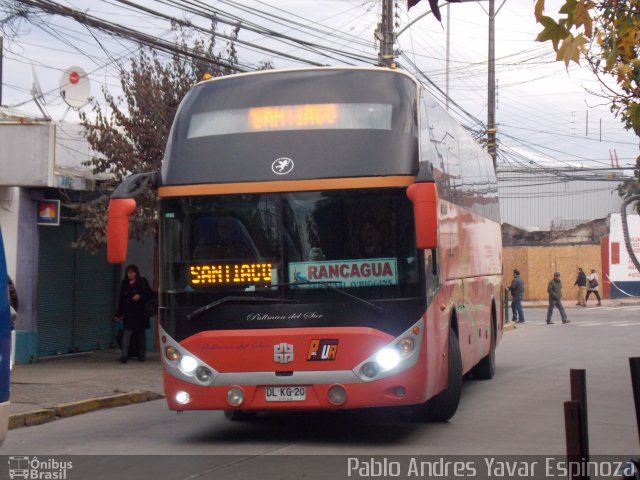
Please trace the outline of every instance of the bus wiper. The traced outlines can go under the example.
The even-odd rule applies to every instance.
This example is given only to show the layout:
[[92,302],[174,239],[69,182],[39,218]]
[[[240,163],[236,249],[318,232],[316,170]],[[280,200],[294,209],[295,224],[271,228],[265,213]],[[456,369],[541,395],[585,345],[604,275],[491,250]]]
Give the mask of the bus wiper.
[[234,302],[244,302],[251,303],[249,302],[266,303],[299,303],[298,300],[271,298],[259,296],[227,296],[208,304],[188,314],[186,319],[191,320],[225,303]]
[[382,313],[384,309],[364,299],[349,293],[338,287],[332,284],[341,282],[329,281],[312,281],[304,280],[306,281],[293,282],[277,285],[278,286],[285,286],[308,285],[322,285],[327,287],[347,297],[372,309],[378,313]]

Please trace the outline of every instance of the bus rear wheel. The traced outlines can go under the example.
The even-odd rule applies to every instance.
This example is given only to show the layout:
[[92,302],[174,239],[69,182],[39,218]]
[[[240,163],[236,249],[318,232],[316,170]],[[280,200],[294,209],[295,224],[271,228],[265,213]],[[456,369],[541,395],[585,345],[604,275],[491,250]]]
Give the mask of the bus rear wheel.
[[448,379],[447,388],[421,406],[423,420],[434,422],[445,422],[452,418],[457,410],[461,396],[462,390],[462,361],[458,337],[452,328],[449,333],[448,350]]

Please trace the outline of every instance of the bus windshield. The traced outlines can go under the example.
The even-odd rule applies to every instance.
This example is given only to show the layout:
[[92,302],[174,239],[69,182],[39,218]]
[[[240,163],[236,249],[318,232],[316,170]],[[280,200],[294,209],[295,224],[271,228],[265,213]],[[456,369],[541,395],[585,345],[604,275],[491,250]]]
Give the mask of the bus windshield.
[[402,189],[387,189],[256,194],[171,198],[161,199],[163,255],[167,263],[164,280],[167,293],[191,294],[201,300],[192,304],[204,304],[231,293],[251,295],[257,292],[267,297],[331,303],[339,294],[334,287],[346,290],[363,299],[373,300],[419,297],[419,269],[411,205]]

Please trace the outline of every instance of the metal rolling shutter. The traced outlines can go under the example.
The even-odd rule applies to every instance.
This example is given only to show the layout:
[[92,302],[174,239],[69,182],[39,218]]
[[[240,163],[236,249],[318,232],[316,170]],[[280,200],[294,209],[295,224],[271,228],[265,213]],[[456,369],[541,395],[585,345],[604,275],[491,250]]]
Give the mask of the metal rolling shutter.
[[36,309],[38,334],[38,357],[55,355],[71,351],[73,335],[74,257],[74,253],[70,246],[75,239],[75,224],[62,222],[59,227],[45,226],[38,227],[39,233],[39,258]]
[[70,244],[76,239],[80,232],[81,225],[74,222],[61,222],[60,227],[40,227],[40,244],[38,290],[37,297],[38,352],[40,357],[112,347],[114,327],[113,323],[115,267],[107,263],[104,247],[93,256],[83,250],[73,249]]
[[81,351],[109,348],[112,344],[114,325],[113,321],[114,309],[114,303],[115,267],[106,261],[106,248],[102,247],[94,256],[82,250],[76,250],[76,277],[74,315],[75,326],[74,335],[74,347]]

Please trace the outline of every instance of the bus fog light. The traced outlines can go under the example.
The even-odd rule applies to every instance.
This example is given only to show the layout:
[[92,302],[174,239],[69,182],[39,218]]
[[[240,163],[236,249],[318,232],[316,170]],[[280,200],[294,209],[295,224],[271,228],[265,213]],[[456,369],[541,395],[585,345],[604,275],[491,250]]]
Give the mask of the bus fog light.
[[406,394],[406,389],[402,386],[396,386],[394,390],[395,395],[401,398],[405,396]]
[[196,369],[195,375],[198,381],[202,382],[203,383],[207,383],[211,380],[212,376],[212,373],[210,369],[206,367],[202,366],[201,366]]
[[380,369],[377,363],[372,362],[368,362],[361,367],[361,374],[368,378],[373,378],[379,374],[380,370]]
[[168,360],[174,362],[179,360],[181,356],[180,352],[175,348],[171,346],[168,346],[165,350],[165,355]]
[[244,401],[244,393],[241,388],[237,387],[231,387],[227,392],[226,397],[228,404],[235,407],[241,405]]
[[328,399],[331,404],[336,405],[341,405],[346,402],[347,396],[346,390],[342,386],[338,385],[333,385],[335,386],[330,387],[328,391]]
[[198,363],[193,357],[186,355],[181,358],[180,363],[180,368],[186,373],[191,373],[197,368],[198,364]]
[[176,393],[175,398],[176,402],[180,403],[181,404],[186,404],[190,401],[191,397],[188,393],[183,391],[180,391]]
[[383,348],[376,356],[376,361],[379,365],[382,371],[387,371],[392,369],[397,366],[400,362],[400,353],[396,349],[390,348]]
[[401,339],[397,346],[397,347],[401,353],[405,354],[409,354],[414,351],[415,344],[414,339],[410,337],[406,337],[402,339]]

